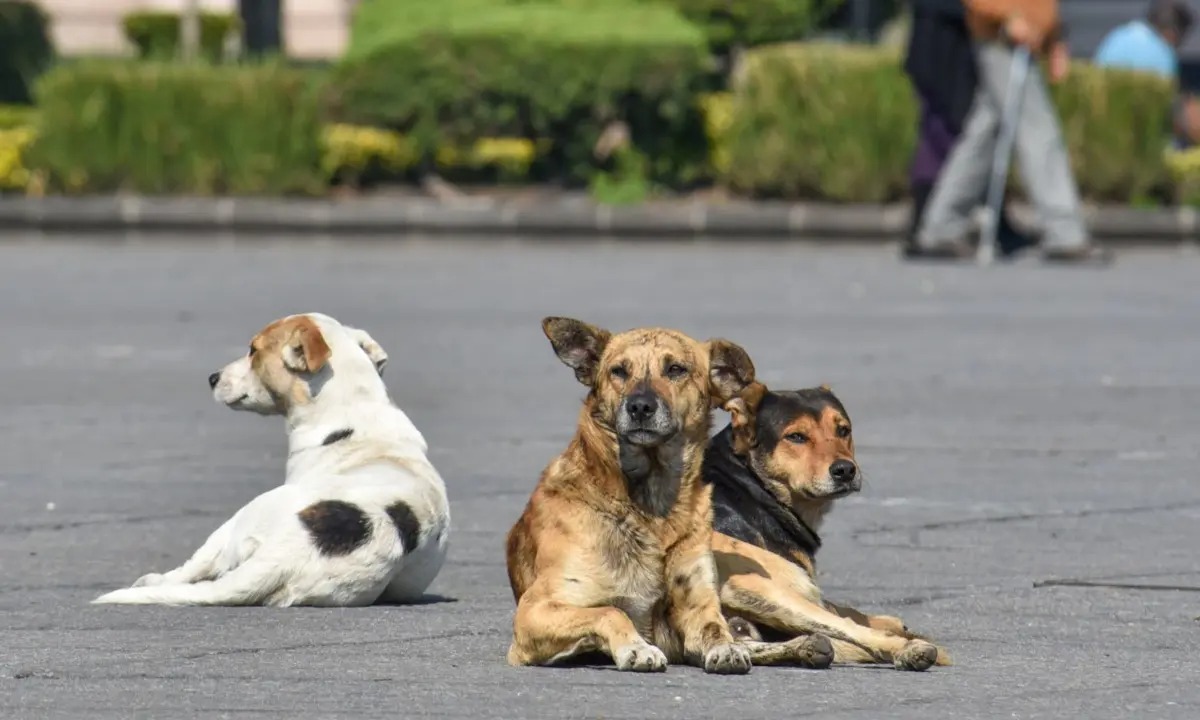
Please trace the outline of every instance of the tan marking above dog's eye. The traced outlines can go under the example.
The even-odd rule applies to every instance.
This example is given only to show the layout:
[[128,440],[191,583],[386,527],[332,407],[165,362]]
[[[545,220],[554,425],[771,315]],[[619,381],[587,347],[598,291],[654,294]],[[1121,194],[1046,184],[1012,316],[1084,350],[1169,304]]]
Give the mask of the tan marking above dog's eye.
[[837,437],[842,438],[848,438],[851,434],[851,430],[850,426],[846,425],[841,425],[837,427],[836,433]]
[[610,372],[611,376],[619,380],[624,380],[628,379],[629,375],[627,368],[622,365],[618,365],[611,368]]
[[688,375],[689,373],[688,369],[683,365],[678,363],[671,363],[666,369],[665,373],[668,378],[675,380],[680,379]]
[[784,439],[795,444],[805,444],[808,440],[807,436],[802,433],[794,432],[784,436]]

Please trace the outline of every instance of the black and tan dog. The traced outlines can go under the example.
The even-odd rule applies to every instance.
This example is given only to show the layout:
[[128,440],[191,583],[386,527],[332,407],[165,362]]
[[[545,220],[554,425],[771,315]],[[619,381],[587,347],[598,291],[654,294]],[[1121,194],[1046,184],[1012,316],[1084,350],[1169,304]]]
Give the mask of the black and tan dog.
[[716,673],[746,673],[752,662],[814,664],[813,649],[829,654],[829,643],[806,638],[774,644],[734,642],[720,607],[713,556],[710,488],[701,481],[701,467],[709,436],[711,408],[731,401],[754,381],[754,366],[743,349],[725,340],[699,342],[671,329],[638,329],[615,335],[576,320],[547,317],[542,326],[558,356],[589,389],[575,434],[565,452],[549,463],[524,511],[507,537],[507,568],[517,606],[508,661],[515,665],[549,665],[596,652],[612,659],[621,671],[663,671],[669,662],[686,662]]
[[733,422],[714,438],[706,453],[703,469],[704,480],[713,487],[714,531],[713,549],[719,575],[721,603],[736,638],[783,639],[816,632],[832,637],[835,662],[890,663],[904,670],[924,670],[934,664],[951,664],[946,653],[913,633],[895,616],[873,616],[826,601],[814,581],[814,558],[821,544],[817,531],[834,501],[861,489],[861,474],[855,460],[853,435],[849,415],[828,386],[789,392],[771,392],[756,382],[725,405]]

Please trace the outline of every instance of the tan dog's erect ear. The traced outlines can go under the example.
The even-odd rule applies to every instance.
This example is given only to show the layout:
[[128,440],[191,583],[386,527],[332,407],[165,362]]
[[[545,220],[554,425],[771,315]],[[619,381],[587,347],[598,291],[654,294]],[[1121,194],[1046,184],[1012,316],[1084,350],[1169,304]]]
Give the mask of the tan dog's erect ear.
[[543,330],[560,360],[574,371],[577,379],[583,384],[590,387],[594,385],[596,368],[607,344],[611,338],[610,332],[570,318],[548,317],[541,322]]
[[296,323],[289,338],[282,348],[282,357],[285,365],[289,370],[299,373],[315,373],[325,366],[331,355],[331,350],[315,323],[305,319]]
[[731,400],[741,395],[755,380],[755,368],[750,358],[744,349],[729,341],[721,339],[708,340],[710,359],[710,391],[713,407],[722,407]]
[[757,411],[767,391],[766,386],[756,380],[737,396],[727,402],[723,407],[730,414],[733,431],[733,446],[735,454],[740,456],[746,454],[754,447],[756,440],[755,424]]
[[388,355],[381,346],[370,334],[363,330],[346,326],[345,328],[364,351],[374,364],[378,373],[382,375],[385,367],[388,361]]

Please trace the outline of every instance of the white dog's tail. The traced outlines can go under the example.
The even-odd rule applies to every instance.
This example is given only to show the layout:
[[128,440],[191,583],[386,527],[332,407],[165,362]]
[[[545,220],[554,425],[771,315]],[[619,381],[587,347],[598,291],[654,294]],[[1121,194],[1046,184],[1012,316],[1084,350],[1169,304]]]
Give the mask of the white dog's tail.
[[250,558],[243,564],[216,580],[185,584],[170,584],[125,588],[108,593],[92,601],[93,604],[150,604],[180,606],[235,606],[258,605],[278,591],[284,585],[284,576],[277,562],[260,556]]

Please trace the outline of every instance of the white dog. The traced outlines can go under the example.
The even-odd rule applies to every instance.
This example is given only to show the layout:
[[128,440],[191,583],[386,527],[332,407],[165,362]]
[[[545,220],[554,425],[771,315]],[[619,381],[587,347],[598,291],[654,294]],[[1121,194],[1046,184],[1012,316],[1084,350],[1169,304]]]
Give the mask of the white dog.
[[171,572],[143,576],[132,587],[105,594],[94,603],[190,605],[354,606],[417,600],[437,575],[445,559],[450,521],[444,483],[428,459],[425,439],[405,414],[390,401],[381,374],[388,355],[365,331],[344,326],[329,316],[314,314],[288,316],[267,326],[252,339],[248,353],[208,378],[217,401],[233,409],[287,417],[289,451],[285,484],[255,498],[216,531],[186,563]]

